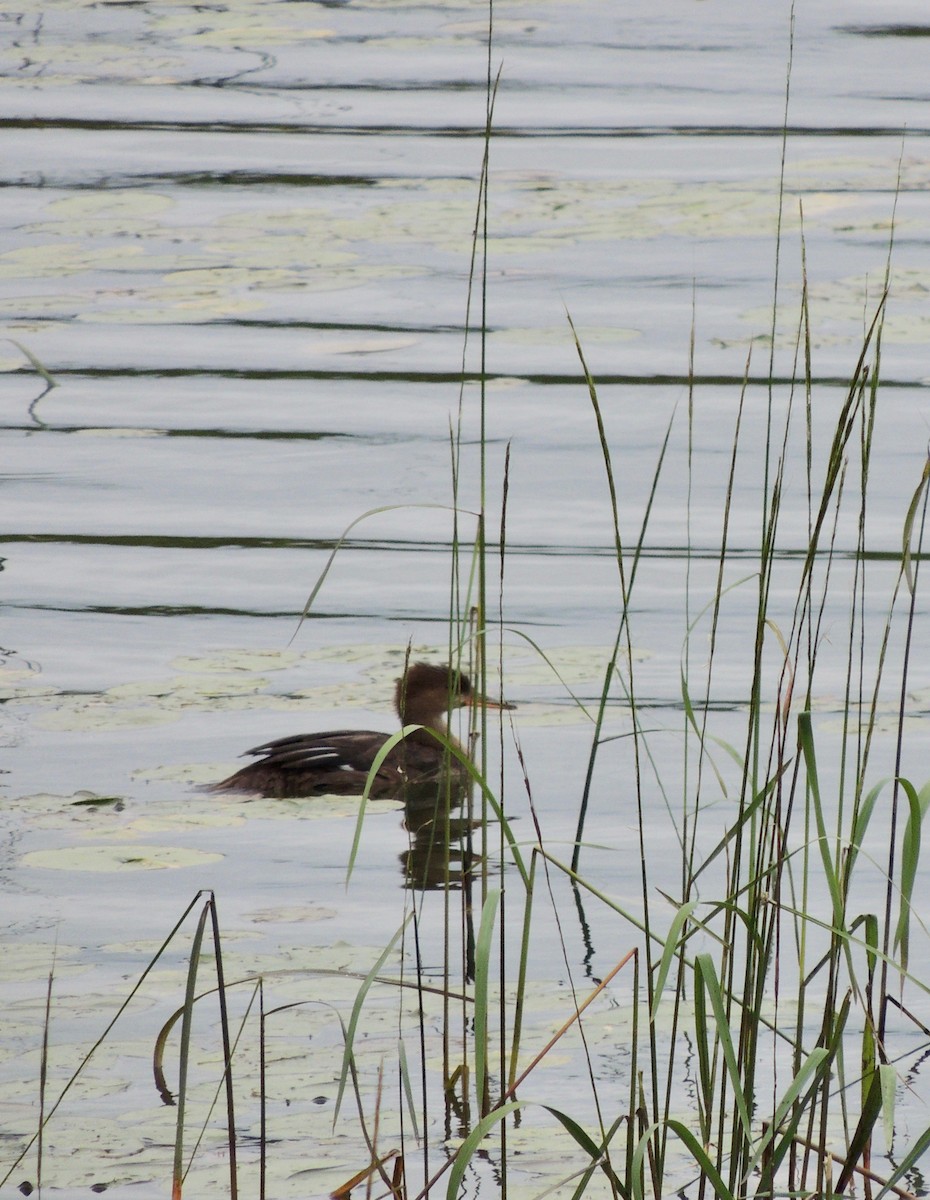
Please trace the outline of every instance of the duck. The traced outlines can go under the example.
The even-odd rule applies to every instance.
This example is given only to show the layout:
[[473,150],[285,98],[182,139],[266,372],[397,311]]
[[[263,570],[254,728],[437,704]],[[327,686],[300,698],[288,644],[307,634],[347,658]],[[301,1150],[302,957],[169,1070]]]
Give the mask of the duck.
[[[419,725],[390,750],[373,777],[369,793],[372,798],[402,797],[407,787],[449,781],[460,789],[468,783],[468,770],[448,746],[465,755],[464,749],[448,730],[447,719],[451,709],[480,706],[495,709],[511,709],[514,705],[493,701],[475,692],[467,676],[451,667],[418,662],[410,664],[395,685],[394,706],[402,726]],[[344,729],[288,736],[261,744],[243,753],[256,759],[227,778],[205,789],[214,793],[251,792],[270,798],[296,798],[326,794],[359,795],[363,792],[376,757],[392,735],[381,732]]]

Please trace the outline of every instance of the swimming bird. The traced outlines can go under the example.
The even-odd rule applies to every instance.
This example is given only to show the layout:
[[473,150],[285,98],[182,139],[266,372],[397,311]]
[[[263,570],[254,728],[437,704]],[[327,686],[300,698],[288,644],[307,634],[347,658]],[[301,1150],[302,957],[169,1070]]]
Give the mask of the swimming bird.
[[[432,733],[438,733],[461,751],[462,747],[448,732],[447,717],[451,709],[483,705],[497,709],[514,707],[508,704],[495,702],[475,693],[467,676],[449,667],[419,662],[410,664],[395,686],[394,705],[402,725],[419,725],[390,751],[375,774],[369,794],[373,797],[401,796],[405,786],[448,779],[461,788],[468,780],[467,768]],[[206,790],[213,792],[251,792],[274,798],[291,798],[326,794],[361,795],[376,756],[389,739],[389,734],[364,730],[337,730],[290,736],[264,743],[245,752],[257,760]]]

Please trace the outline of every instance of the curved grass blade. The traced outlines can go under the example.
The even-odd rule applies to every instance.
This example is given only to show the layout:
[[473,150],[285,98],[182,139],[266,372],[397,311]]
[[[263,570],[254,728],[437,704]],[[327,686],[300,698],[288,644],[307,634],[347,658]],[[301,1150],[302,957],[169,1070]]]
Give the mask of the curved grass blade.
[[334,1127],[339,1114],[349,1072],[350,1064],[353,1059],[353,1049],[355,1034],[365,999],[378,974],[404,932],[413,915],[412,911],[406,917],[374,965],[365,977],[356,996],[348,1026],[345,1032],[345,1046],[333,1116]]
[[908,968],[910,941],[910,919],[921,846],[922,823],[930,803],[930,784],[924,786],[919,794],[908,780],[899,777],[899,782],[908,800],[909,815],[904,834],[901,853],[900,904],[899,915],[894,937],[893,948],[899,952],[902,971]]
[[7,340],[21,352],[28,361],[32,367],[48,385],[46,391],[58,386],[58,382],[38,358],[23,344],[17,340],[9,337],[4,340]]
[[902,566],[909,591],[913,596],[914,590],[914,577],[912,567],[912,553],[911,548],[914,525],[930,478],[930,455],[924,464],[919,483],[912,497],[905,519],[902,537]]
[[880,1075],[876,1072],[873,1076],[857,1125],[846,1151],[845,1164],[836,1184],[836,1194],[842,1194],[851,1181],[858,1163],[871,1140],[874,1127],[881,1113],[882,1103],[882,1085]]
[[[629,1120],[628,1114],[622,1112],[609,1128],[589,1167],[585,1169],[581,1182],[573,1195],[572,1200],[580,1200],[594,1174],[599,1167],[603,1169],[609,1180],[622,1200],[630,1200],[631,1193],[604,1159],[610,1144],[619,1128]],[[563,1115],[549,1106],[548,1111],[564,1124]],[[568,1132],[575,1136],[573,1130],[566,1125]],[[588,1137],[578,1126],[580,1133]]]
[[405,1100],[412,1125],[414,1138],[418,1143],[420,1140],[420,1133],[416,1107],[405,1044],[403,1039],[398,1039],[398,1064]]
[[654,1022],[673,958],[679,949],[681,930],[698,904],[698,900],[691,900],[680,906],[673,919],[666,937],[663,952],[656,972],[652,1008],[650,1014],[650,1022]]
[[[476,1125],[462,1143],[452,1161],[450,1176],[446,1192],[447,1200],[458,1200],[462,1183],[472,1157],[481,1142],[491,1130],[513,1112],[523,1106],[523,1101],[509,1101],[491,1112]],[[429,1195],[432,1180],[420,1195]]]
[[515,836],[499,802],[494,796],[480,772],[466,751],[449,737],[444,736],[435,730],[415,724],[405,726],[389,737],[374,759],[367,778],[348,862],[347,873],[347,884],[352,873],[360,844],[363,818],[375,776],[389,754],[405,738],[417,730],[426,729],[446,751],[464,767],[473,783],[479,788],[484,799],[489,805],[502,828],[515,863],[525,887],[529,887],[529,876]]
[[291,637],[288,644],[293,642],[300,630],[333,565],[336,556],[345,543],[351,531],[368,518],[385,513],[410,509],[436,509],[453,512],[470,510],[454,510],[449,505],[435,504],[410,504],[381,506],[368,510],[353,520],[343,531],[329,555],[323,569],[311,591],[298,620],[298,624]]
[[864,842],[866,833],[872,817],[879,796],[890,781],[889,776],[875,784],[867,794],[858,809],[850,836],[850,843],[846,856],[844,884],[847,889],[852,876],[853,867]]

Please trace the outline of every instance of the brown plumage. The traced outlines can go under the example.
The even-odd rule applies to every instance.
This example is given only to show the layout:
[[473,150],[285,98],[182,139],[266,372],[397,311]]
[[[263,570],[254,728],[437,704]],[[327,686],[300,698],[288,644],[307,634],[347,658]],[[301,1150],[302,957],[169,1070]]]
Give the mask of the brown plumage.
[[[325,794],[361,795],[374,760],[391,735],[366,730],[338,730],[292,736],[270,741],[245,752],[258,759],[207,790],[215,792],[252,792],[277,799]],[[405,785],[449,778],[455,783],[466,782],[466,769],[429,730],[435,731],[459,746],[448,732],[447,716],[450,709],[484,703],[494,708],[507,707],[474,695],[468,677],[450,668],[423,663],[411,664],[395,687],[395,707],[402,725],[421,725],[390,751],[374,777],[370,793],[374,798],[400,795]]]

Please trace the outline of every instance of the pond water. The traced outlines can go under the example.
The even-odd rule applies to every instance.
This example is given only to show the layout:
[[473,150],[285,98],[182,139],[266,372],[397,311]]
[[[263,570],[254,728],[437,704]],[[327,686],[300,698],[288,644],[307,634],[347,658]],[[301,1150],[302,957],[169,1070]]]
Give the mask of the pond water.
[[[408,835],[396,804],[369,809],[348,883],[358,803],[246,802],[194,790],[228,772],[244,748],[287,733],[346,725],[391,729],[390,691],[406,654],[446,659],[453,536],[450,431],[460,421],[460,539],[472,541],[480,497],[478,293],[466,341],[468,282],[485,122],[487,7],[474,1],[119,3],[43,0],[31,9],[3,2],[0,412],[3,446],[3,899],[8,943],[0,970],[9,1031],[0,1052],[9,1145],[35,1130],[46,979],[54,957],[51,1094],[61,1086],[200,888],[216,892],[231,976],[267,972],[270,1006],[310,996],[347,1014],[358,986],[409,912]],[[647,850],[677,865],[652,886],[674,892],[679,882],[674,798],[681,796],[681,665],[688,628],[713,596],[734,428],[745,395],[713,685],[714,734],[739,745],[746,717],[759,548],[769,387],[779,430],[797,377],[803,234],[811,320],[814,474],[818,476],[884,280],[895,225],[867,524],[869,648],[877,647],[897,577],[904,519],[926,458],[930,271],[926,13],[920,4],[798,0],[792,38],[788,4],[497,2],[492,67],[501,71],[489,157],[486,430],[489,539],[498,541],[506,452],[510,453],[502,609],[502,690],[519,707],[505,723],[488,734],[492,781],[505,769],[504,807],[527,846],[536,839],[522,768],[546,846],[569,859],[592,733],[573,697],[596,704],[619,616],[611,507],[596,424],[566,314],[570,313],[597,384],[627,547],[636,544],[667,427],[672,429],[629,614],[640,703],[655,721]],[[46,1190],[81,1197],[96,1183],[119,1195],[162,1195],[169,1175],[172,1110],[160,1110],[147,1065],[156,1031],[182,1000],[189,935],[173,945],[47,1143]],[[330,1133],[342,1046],[330,1010],[280,1030],[276,1195],[322,1195],[361,1167],[356,1133]],[[536,1032],[564,1021],[569,976],[589,988],[637,941],[634,929],[585,909],[559,881],[531,966]],[[585,877],[633,911],[641,904],[639,834],[627,738],[603,745],[586,829]],[[824,760],[837,759],[857,530],[855,505],[838,523],[817,701]],[[804,420],[791,424],[771,615],[788,629],[808,532]],[[918,591],[902,773],[923,785],[930,746],[925,604]],[[592,1021],[600,1065],[623,1094],[624,981]],[[442,891],[423,897],[422,952],[428,971],[441,973],[447,923]],[[874,780],[894,772],[895,671],[882,689]],[[529,1128],[525,1195],[543,1190],[548,1131]],[[296,621],[340,534],[373,509],[350,533],[299,633]],[[911,1132],[926,1125],[915,1044],[905,1041],[912,1096]],[[367,1036],[375,1054],[396,1035],[393,993]],[[222,1178],[222,1153],[208,1150],[191,1175],[204,1189]],[[588,1095],[570,1053],[556,1091]],[[608,734],[630,731],[619,697],[608,711]],[[703,625],[689,647],[694,663],[708,654]],[[36,1177],[28,1157],[2,1190]],[[781,156],[785,183],[775,290]],[[882,905],[879,872],[861,901]],[[721,822],[734,813],[731,792],[719,799]],[[498,1194],[478,1172],[472,1194]]]

